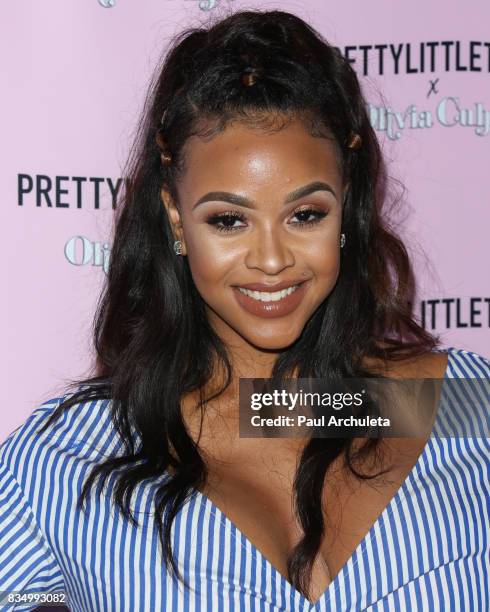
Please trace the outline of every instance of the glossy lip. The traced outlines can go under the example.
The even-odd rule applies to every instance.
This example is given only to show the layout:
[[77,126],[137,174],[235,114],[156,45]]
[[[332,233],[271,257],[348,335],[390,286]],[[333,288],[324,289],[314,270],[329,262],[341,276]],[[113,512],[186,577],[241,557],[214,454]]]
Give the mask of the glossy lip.
[[[298,307],[302,300],[310,283],[307,281],[302,281],[296,290],[289,295],[277,301],[264,302],[250,297],[239,291],[238,286],[232,287],[237,301],[242,308],[251,314],[264,318],[272,318],[285,316],[293,312]],[[248,289],[251,285],[241,285],[239,286]],[[284,288],[291,286],[289,282]],[[250,289],[254,291],[259,289]],[[276,287],[280,286],[279,283]]]
[[295,285],[299,285],[307,281],[304,279],[296,279],[298,280],[285,281],[272,285],[268,284],[258,283],[250,283],[246,284],[236,285],[233,287],[239,287],[251,290],[252,291],[258,291],[274,293],[283,289],[286,289]]

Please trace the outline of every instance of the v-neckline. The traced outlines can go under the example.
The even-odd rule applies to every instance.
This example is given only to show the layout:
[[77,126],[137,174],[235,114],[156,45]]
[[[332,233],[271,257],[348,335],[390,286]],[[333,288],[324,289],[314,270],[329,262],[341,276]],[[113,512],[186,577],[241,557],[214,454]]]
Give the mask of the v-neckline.
[[[421,466],[425,461],[428,453],[432,448],[435,428],[440,416],[443,391],[443,385],[431,431],[425,444],[414,465],[387,505],[379,515],[346,562],[337,573],[324,591],[315,602],[311,602],[286,579],[267,558],[222,510],[206,495],[198,489],[193,489],[192,494],[205,503],[212,514],[221,520],[222,524],[227,527],[235,539],[239,538],[248,543],[253,553],[259,561],[269,568],[274,579],[270,582],[275,583],[275,578],[279,578],[282,586],[288,587],[293,594],[295,599],[300,598],[302,610],[306,607],[311,611],[316,610],[322,601],[329,599],[337,591],[341,579],[347,576],[359,558],[366,544],[374,541],[376,537],[375,531],[382,529],[387,519],[399,502],[400,498],[419,471]],[[449,347],[435,352],[448,353],[448,358],[442,381],[447,379],[453,348]]]

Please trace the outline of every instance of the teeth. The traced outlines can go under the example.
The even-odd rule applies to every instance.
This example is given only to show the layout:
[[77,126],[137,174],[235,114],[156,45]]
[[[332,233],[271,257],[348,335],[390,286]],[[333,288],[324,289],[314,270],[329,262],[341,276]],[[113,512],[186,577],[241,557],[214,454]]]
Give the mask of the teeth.
[[299,285],[295,285],[286,289],[272,293],[266,292],[253,291],[239,287],[238,286],[239,291],[252,298],[257,300],[266,302],[273,301],[278,301],[284,298],[292,293],[297,289]]

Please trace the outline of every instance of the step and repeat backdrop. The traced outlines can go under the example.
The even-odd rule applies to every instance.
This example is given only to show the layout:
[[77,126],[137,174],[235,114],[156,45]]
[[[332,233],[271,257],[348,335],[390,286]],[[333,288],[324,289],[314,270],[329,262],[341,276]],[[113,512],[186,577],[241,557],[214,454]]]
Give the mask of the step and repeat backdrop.
[[1,4],[2,122],[1,206],[2,222],[1,258],[3,295],[0,305],[3,331],[2,354],[3,392],[1,438],[22,422],[37,404],[61,392],[67,381],[89,374],[92,366],[91,327],[96,304],[110,262],[112,223],[117,195],[123,184],[122,168],[132,141],[151,75],[174,35],[186,27],[204,24],[237,10],[252,8],[289,10],[310,22],[347,57],[363,82],[370,118],[382,144],[391,177],[391,197],[398,201],[399,228],[412,256],[419,285],[415,311],[424,327],[441,335],[444,346],[456,346],[490,356],[490,284],[489,261],[490,62],[489,5],[482,0],[469,0],[465,5],[439,0],[421,6],[380,0],[274,2],[229,0],[80,0],[26,0]]

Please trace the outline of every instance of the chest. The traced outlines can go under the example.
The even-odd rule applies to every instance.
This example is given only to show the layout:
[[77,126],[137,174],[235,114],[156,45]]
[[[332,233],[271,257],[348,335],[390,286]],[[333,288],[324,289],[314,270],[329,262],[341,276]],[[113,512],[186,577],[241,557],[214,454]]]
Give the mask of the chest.
[[[233,434],[233,427],[228,428],[222,425],[202,429],[199,442],[200,452],[204,455],[208,469],[208,481],[201,491],[250,542],[284,578],[288,579],[287,560],[292,550],[302,537],[303,532],[294,510],[293,483],[302,450],[307,442],[303,439],[238,439]],[[413,440],[386,443],[380,453],[381,458],[377,463],[374,459],[354,467],[367,474],[373,474],[390,465],[387,473],[373,480],[360,480],[346,468],[342,457],[337,458],[327,472],[321,496],[322,512],[325,527],[320,548],[312,568],[309,598],[316,601],[347,562],[403,483],[425,445],[425,440]]]

